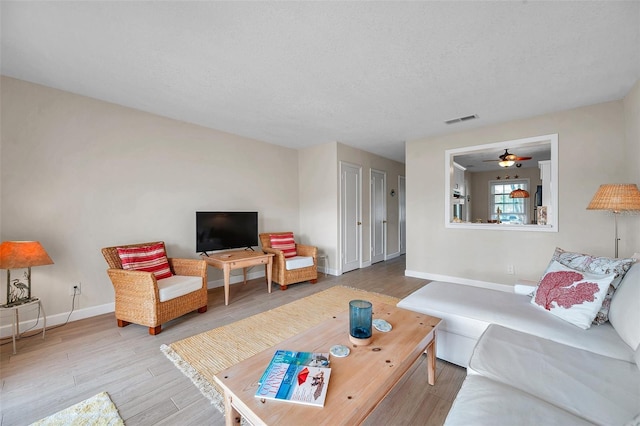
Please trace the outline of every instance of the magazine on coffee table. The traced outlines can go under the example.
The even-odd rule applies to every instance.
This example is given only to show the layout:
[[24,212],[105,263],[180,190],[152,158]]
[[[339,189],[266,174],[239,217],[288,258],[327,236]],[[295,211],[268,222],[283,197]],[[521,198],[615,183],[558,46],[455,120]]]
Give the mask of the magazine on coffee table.
[[259,381],[259,386],[255,394],[256,398],[284,401],[322,407],[325,401],[329,378],[331,373],[329,366],[329,353],[300,352],[284,350],[277,350]]

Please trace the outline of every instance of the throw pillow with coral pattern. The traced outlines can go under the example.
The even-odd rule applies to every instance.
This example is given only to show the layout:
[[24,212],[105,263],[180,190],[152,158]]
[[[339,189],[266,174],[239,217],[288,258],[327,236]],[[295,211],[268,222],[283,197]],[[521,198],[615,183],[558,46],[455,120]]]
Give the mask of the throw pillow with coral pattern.
[[552,314],[583,329],[588,329],[599,310],[603,302],[610,284],[616,274],[604,275],[597,275],[575,270],[564,265],[554,260],[547,269],[530,303],[546,310]]

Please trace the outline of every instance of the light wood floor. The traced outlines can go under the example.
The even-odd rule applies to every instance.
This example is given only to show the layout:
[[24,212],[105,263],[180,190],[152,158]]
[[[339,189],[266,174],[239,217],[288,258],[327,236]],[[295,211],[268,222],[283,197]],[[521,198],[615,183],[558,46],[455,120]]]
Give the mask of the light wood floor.
[[[230,306],[224,306],[222,287],[209,291],[209,308],[205,314],[191,313],[164,325],[162,333],[151,337],[145,327],[134,325],[118,329],[113,313],[74,322],[47,332],[45,341],[39,336],[18,340],[18,354],[12,355],[11,343],[0,346],[0,392],[1,426],[26,425],[103,391],[108,392],[127,425],[224,425],[223,417],[196,388],[160,351],[160,345],[173,342],[281,305],[336,285],[352,286],[401,298],[425,285],[427,281],[404,276],[405,260],[401,257],[337,277],[320,275],[318,284],[302,283],[293,285],[283,292],[275,284],[273,293],[268,294],[263,279],[231,285]],[[436,386],[427,385],[426,363],[424,355],[368,418],[366,425],[442,425],[466,374],[463,368],[438,360]]]

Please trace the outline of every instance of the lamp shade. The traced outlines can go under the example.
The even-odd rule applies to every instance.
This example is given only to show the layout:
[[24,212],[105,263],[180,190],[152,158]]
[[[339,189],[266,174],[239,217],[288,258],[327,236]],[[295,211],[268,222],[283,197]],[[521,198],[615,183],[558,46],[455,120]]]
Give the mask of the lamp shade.
[[587,208],[589,210],[608,210],[616,212],[625,211],[640,211],[640,191],[636,184],[602,184],[599,188]]
[[529,192],[523,189],[516,189],[512,191],[509,196],[511,198],[529,198],[530,196]]
[[0,244],[0,269],[14,269],[53,264],[54,263],[40,243],[36,241],[5,241]]

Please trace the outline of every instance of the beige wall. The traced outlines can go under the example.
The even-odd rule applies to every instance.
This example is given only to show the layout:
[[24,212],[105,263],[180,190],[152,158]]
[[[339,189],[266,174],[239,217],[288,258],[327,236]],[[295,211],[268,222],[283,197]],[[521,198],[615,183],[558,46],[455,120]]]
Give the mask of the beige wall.
[[538,185],[541,185],[540,174],[540,170],[537,166],[533,167],[495,171],[465,173],[465,180],[469,179],[471,190],[469,194],[472,200],[466,204],[471,213],[470,221],[474,222],[479,219],[486,223],[489,218],[489,180],[495,180],[499,175],[503,180],[507,176],[515,180],[515,174],[521,179],[529,179],[529,191],[531,196],[529,202],[529,220],[534,219],[535,193]]
[[[408,244],[407,251],[407,274],[428,278],[455,278],[460,281],[469,280],[513,284],[517,278],[537,279],[544,270],[555,247],[601,255],[613,256],[613,218],[604,212],[585,210],[600,183],[631,182],[638,183],[637,161],[632,161],[621,153],[627,152],[624,132],[634,133],[625,124],[625,107],[621,100],[515,121],[464,132],[408,142],[406,147]],[[444,151],[449,149],[528,137],[553,133],[559,133],[559,233],[525,232],[502,232],[487,230],[450,229],[443,226],[444,174]],[[620,245],[620,256],[627,256],[640,249],[640,236],[632,231],[632,223],[639,218],[628,216],[620,220],[620,233],[623,238]],[[507,264],[515,266],[515,275],[506,275]],[[637,130],[637,115],[631,127]],[[629,100],[634,105],[637,109],[637,101]]]
[[[623,100],[625,115],[626,152],[625,156],[628,161],[630,172],[630,177],[626,183],[636,183],[640,188],[640,80],[638,80],[635,85],[629,93]],[[640,218],[637,213],[635,218],[628,218],[626,219],[630,227],[628,232],[634,235],[640,236]],[[635,248],[627,246],[628,250],[632,249],[636,252],[640,252],[640,244],[636,244]]]
[[[54,260],[54,265],[33,268],[33,293],[43,299],[49,316],[69,312],[71,304],[68,288],[79,281],[83,284],[76,310],[112,303],[114,299],[112,286],[105,271],[107,266],[100,252],[100,247],[144,241],[165,240],[170,256],[195,257],[195,210],[242,210],[259,211],[259,230],[288,229],[299,233],[298,151],[157,116],[10,78],[2,77],[1,84],[1,199],[2,205],[1,240],[39,240]],[[209,267],[209,281],[222,279],[219,271]]]
[[[0,240],[40,240],[54,261],[54,265],[33,269],[33,293],[44,299],[51,323],[62,322],[71,308],[70,287],[81,281],[82,288],[72,320],[110,311],[114,299],[112,286],[106,274],[106,264],[100,253],[101,247],[144,241],[165,240],[170,256],[195,258],[195,210],[244,210],[259,211],[259,231],[291,230],[299,236],[301,242],[314,244],[329,257],[330,273],[339,273],[339,184],[338,158],[362,165],[367,174],[370,168],[386,171],[388,188],[397,189],[398,175],[405,173],[403,164],[333,142],[298,151],[146,113],[3,76],[1,82],[0,206]],[[398,251],[397,228],[397,197],[388,197],[389,238],[387,251],[391,256]],[[219,283],[223,279],[220,271],[209,267],[209,283]],[[368,204],[368,179],[364,185]]]
[[[362,259],[365,264],[371,261],[370,211],[371,193],[370,174],[372,169],[386,172],[387,227],[387,258],[399,256],[399,237],[398,222],[399,218],[398,191],[398,177],[405,174],[404,164],[353,148],[338,142],[338,161],[344,161],[355,165],[362,166],[362,253]],[[389,196],[392,188],[396,193],[395,197]]]
[[317,246],[319,252],[328,256],[328,265],[319,264],[321,267],[330,269],[329,273],[336,274],[338,254],[338,247],[336,234],[338,227],[338,197],[336,193],[336,183],[338,179],[337,143],[332,142],[303,149],[298,152],[299,163],[300,223],[302,242]]

